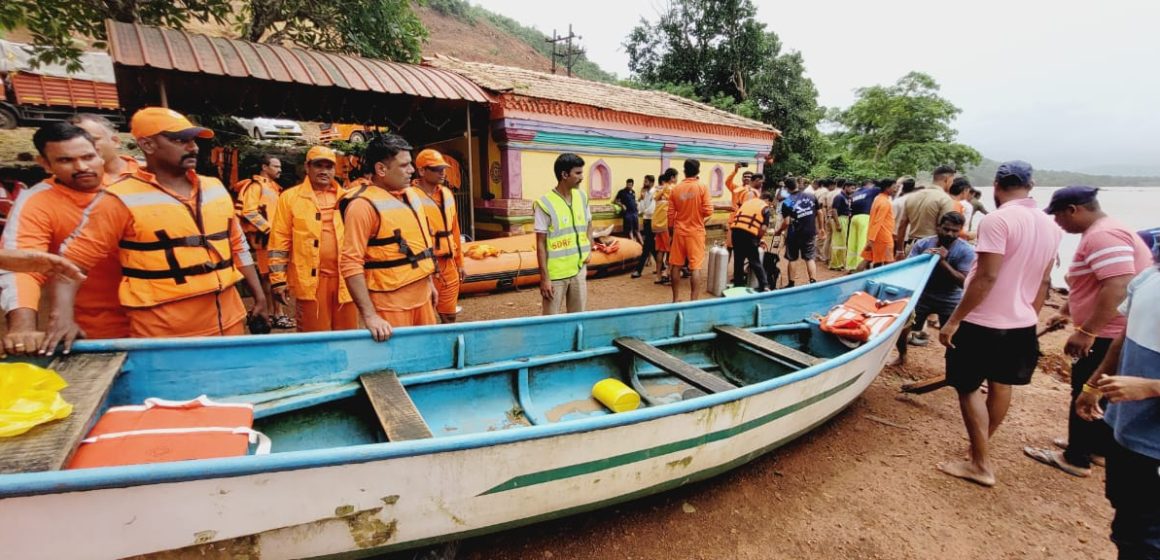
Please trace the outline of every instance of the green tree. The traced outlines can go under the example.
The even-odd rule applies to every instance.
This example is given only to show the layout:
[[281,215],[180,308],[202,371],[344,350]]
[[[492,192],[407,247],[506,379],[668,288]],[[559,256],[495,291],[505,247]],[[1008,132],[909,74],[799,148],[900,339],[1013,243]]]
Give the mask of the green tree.
[[356,55],[372,58],[418,63],[423,42],[427,36],[427,31],[413,9],[410,0],[365,0],[358,2],[335,2],[331,0],[250,0],[245,3],[237,24],[243,38],[252,42],[290,43],[325,51]]
[[231,10],[231,0],[5,0],[0,3],[0,29],[10,30],[20,27],[27,27],[37,48],[33,60],[35,64],[48,64],[65,63],[71,71],[81,70],[79,59],[85,45],[78,42],[77,38],[89,38],[95,48],[105,48],[107,38],[104,20],[108,18],[122,22],[136,22],[180,29],[192,22],[226,23]]
[[817,104],[817,92],[811,80],[805,77],[803,59],[798,52],[785,52],[778,36],[755,19],[756,9],[751,0],[675,0],[656,22],[642,20],[631,32],[623,45],[629,57],[629,68],[634,80],[647,87],[670,90],[683,85],[692,89],[689,97],[738,114],[763,121],[780,129],[784,135],[775,144],[773,173],[804,173],[824,155],[817,125],[823,114]]
[[70,70],[80,70],[79,58],[88,41],[95,48],[105,49],[107,38],[104,19],[182,29],[194,22],[236,27],[243,39],[271,43],[290,43],[314,49],[381,59],[417,62],[427,31],[413,10],[410,0],[365,0],[358,2],[339,2],[324,0],[246,0],[236,15],[232,0],[3,0],[0,4],[0,29],[28,28],[35,51],[33,61],[37,64],[66,63]]
[[834,134],[835,144],[846,152],[850,161],[863,162],[858,166],[882,175],[911,175],[948,163],[959,169],[978,164],[982,156],[971,147],[955,142],[957,131],[950,125],[961,110],[948,100],[939,95],[939,85],[931,76],[913,71],[890,86],[875,86],[858,89],[858,99],[847,109],[832,112],[830,118],[842,128]]

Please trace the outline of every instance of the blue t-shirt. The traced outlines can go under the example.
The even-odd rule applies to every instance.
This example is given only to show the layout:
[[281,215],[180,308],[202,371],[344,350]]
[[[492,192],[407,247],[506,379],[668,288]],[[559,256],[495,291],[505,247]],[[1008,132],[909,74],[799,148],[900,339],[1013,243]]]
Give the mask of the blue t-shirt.
[[[1120,313],[1127,317],[1127,328],[1119,365],[1119,374],[1160,380],[1160,312],[1160,273],[1155,266],[1150,266],[1129,283],[1126,299],[1119,308]],[[1160,460],[1160,397],[1136,401],[1127,401],[1107,404],[1105,420],[1112,428],[1116,441],[1131,451]]]
[[838,217],[849,216],[851,208],[849,200],[845,194],[846,193],[840,193],[833,199],[833,207]]
[[626,187],[618,191],[615,198],[615,201],[624,207],[624,216],[636,216],[638,212],[637,200],[634,192]]
[[[939,266],[935,268],[922,294],[921,298],[929,301],[957,305],[963,294],[963,287],[954,281],[950,274]],[[957,238],[950,247],[946,258],[950,266],[964,275],[968,274],[970,269],[976,258],[976,251],[969,243]],[[912,245],[909,256],[913,257],[922,254],[928,250],[939,246],[938,236],[930,236],[919,240]]]
[[795,237],[811,237],[816,235],[816,213],[818,204],[815,195],[799,192],[791,195],[783,201],[781,208],[781,215],[785,217],[792,217],[793,220],[788,229],[788,235]]
[[852,211],[854,215],[865,214],[870,214],[875,197],[881,192],[881,189],[874,187],[864,187],[854,192],[851,201]]
[[1160,250],[1160,227],[1151,229],[1143,230],[1136,233],[1143,239],[1146,245],[1152,250],[1155,256]]

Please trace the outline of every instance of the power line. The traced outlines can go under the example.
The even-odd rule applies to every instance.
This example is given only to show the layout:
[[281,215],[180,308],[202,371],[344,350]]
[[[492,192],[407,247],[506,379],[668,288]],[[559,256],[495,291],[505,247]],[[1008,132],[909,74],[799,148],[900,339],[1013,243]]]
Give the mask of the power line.
[[[568,77],[571,77],[573,66],[584,52],[583,48],[573,45],[573,40],[579,40],[583,37],[574,34],[570,23],[567,36],[559,36],[554,28],[552,38],[544,40],[552,45],[552,73],[555,74],[557,70],[557,60],[561,61],[566,69]],[[558,45],[564,41],[564,45]]]

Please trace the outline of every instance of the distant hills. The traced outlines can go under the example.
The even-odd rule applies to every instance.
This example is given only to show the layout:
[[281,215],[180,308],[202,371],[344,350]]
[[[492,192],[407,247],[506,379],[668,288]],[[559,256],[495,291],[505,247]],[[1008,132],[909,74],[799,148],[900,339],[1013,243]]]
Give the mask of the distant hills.
[[[1127,176],[1107,174],[1094,174],[1066,171],[1035,169],[1034,178],[1036,184],[1042,186],[1058,186],[1081,185],[1104,187],[1126,186],[1124,187],[1155,186],[1160,187],[1160,176]],[[978,166],[967,171],[966,175],[974,186],[987,186],[993,184],[994,174],[1001,162],[984,158],[983,162]]]

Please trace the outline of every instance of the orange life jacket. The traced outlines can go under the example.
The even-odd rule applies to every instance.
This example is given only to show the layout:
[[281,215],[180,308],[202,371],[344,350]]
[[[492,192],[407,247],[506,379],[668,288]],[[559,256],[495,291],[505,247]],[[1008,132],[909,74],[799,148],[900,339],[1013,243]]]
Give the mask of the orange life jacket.
[[433,251],[436,258],[453,257],[455,245],[459,240],[453,238],[452,226],[458,218],[453,194],[451,190],[443,186],[436,187],[441,191],[443,203],[441,207],[420,188],[416,179],[411,185],[425,197],[430,204],[424,204],[428,217],[428,221],[435,245]]
[[908,298],[892,301],[878,300],[863,291],[853,293],[847,301],[832,308],[820,324],[821,330],[849,340],[864,342],[884,332],[900,315],[907,305]]
[[231,223],[234,218],[232,202],[224,186],[216,179],[199,176],[198,202],[196,212],[168,192],[136,176],[129,176],[109,186],[105,192],[120,199],[132,214],[136,234],[133,239],[122,239],[119,244],[123,279],[118,293],[122,306],[136,308],[149,307],[208,293],[221,292],[243,278],[234,263],[230,238]]
[[[251,178],[240,182],[233,186],[237,197],[234,205],[235,213],[241,220],[241,225],[252,245],[254,244],[253,233],[269,233],[269,223],[273,221],[273,215],[276,208],[281,189],[277,183],[262,175],[256,175]],[[252,195],[246,191],[250,189],[258,189],[258,203],[256,208],[245,209],[246,199]],[[264,230],[256,224],[266,224]]]
[[66,468],[70,469],[128,465],[247,455],[250,443],[258,443],[256,454],[268,454],[271,444],[268,437],[252,429],[253,406],[245,403],[217,403],[204,396],[185,402],[147,399],[143,405],[112,407],[105,412],[81,444]]
[[432,235],[427,218],[428,206],[435,206],[432,201],[416,189],[409,187],[403,190],[402,200],[378,187],[366,186],[349,193],[340,202],[340,211],[344,214],[351,201],[361,197],[371,203],[378,212],[380,222],[378,232],[369,240],[364,267],[367,286],[370,291],[390,292],[427,277],[435,271]]
[[766,201],[760,198],[750,199],[743,203],[734,216],[730,225],[731,229],[739,229],[750,233],[755,236],[759,235],[761,228],[767,226],[765,218],[764,212],[768,205]]

